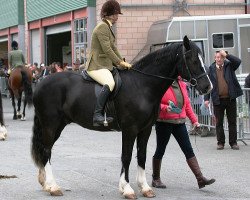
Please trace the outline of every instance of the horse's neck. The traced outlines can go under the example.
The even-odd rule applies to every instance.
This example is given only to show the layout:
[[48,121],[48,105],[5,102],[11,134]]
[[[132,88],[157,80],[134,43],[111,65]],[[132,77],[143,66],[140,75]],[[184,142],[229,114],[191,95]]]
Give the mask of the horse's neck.
[[[157,101],[161,99],[168,87],[172,84],[173,80],[173,78],[176,78],[176,73],[173,67],[168,67],[169,69],[167,73],[165,73],[170,75],[168,77],[164,75],[162,75],[166,78],[160,77],[159,78],[160,75],[155,72],[151,71],[146,73],[152,75],[146,75],[142,73],[134,71],[131,70],[131,73],[126,73],[126,75],[130,81],[129,81],[134,89],[135,90],[139,91],[143,94],[149,98]],[[161,66],[156,66],[159,67]]]
[[173,80],[177,78],[177,69],[176,69],[174,61],[173,61],[170,59],[167,60],[169,61],[162,61],[160,64],[154,63],[151,65],[145,66],[142,71],[144,73],[148,75],[142,75],[145,77],[140,79],[140,80],[142,87],[148,86],[147,87],[147,89],[151,90],[152,93],[155,94],[159,93],[159,95],[163,95],[166,90],[173,81]]

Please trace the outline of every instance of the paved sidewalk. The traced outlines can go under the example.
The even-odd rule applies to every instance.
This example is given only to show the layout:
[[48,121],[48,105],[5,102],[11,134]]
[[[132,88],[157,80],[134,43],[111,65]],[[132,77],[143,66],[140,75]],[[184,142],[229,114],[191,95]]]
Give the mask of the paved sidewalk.
[[[110,200],[119,199],[123,199],[118,190],[119,175],[121,168],[121,163],[120,159],[121,151],[121,132],[100,132],[90,131],[75,124],[71,124],[66,127],[61,136],[54,146],[52,156],[52,165],[55,178],[57,182],[63,190],[64,196],[55,198],[62,200],[97,200],[106,199]],[[200,200],[250,199],[250,147],[239,143],[240,151],[231,150],[227,143],[223,151],[216,151],[216,137],[200,137],[191,136],[191,141],[204,175],[209,178],[215,178],[216,182],[212,185],[199,190],[194,176],[185,161],[185,158],[175,140],[172,136],[166,151],[162,166],[162,179],[167,185],[167,189],[155,189],[156,196],[155,200],[189,199]],[[13,121],[12,118],[13,113],[9,99],[3,97],[4,113],[4,117],[8,132],[8,137],[6,141],[0,141],[0,175],[17,176],[17,178],[3,179],[0,178],[0,200],[39,200],[56,199],[43,191],[37,180],[37,169],[33,163],[30,154],[30,142],[32,133],[33,115],[33,108],[27,108],[27,121]],[[155,149],[155,130],[153,130],[148,146],[148,151],[146,168],[146,172],[148,183],[150,183],[152,170],[151,163],[151,159]],[[136,174],[136,152],[134,151],[133,158],[130,169],[130,182],[139,199],[146,199],[139,193],[135,178]]]

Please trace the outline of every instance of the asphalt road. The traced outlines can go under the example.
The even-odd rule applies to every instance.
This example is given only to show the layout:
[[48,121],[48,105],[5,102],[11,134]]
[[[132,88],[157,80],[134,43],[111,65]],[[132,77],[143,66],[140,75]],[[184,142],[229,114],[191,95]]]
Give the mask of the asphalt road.
[[[53,171],[56,181],[63,190],[64,196],[56,198],[62,200],[93,200],[106,199],[110,200],[119,199],[123,199],[118,190],[119,176],[121,168],[120,156],[121,154],[121,132],[100,132],[90,131],[75,124],[71,124],[66,127],[61,136],[54,146],[52,156],[52,163]],[[239,142],[240,150],[236,151],[230,149],[228,143],[223,151],[216,150],[216,141],[215,137],[201,137],[190,136],[194,150],[202,168],[203,174],[207,177],[216,179],[216,183],[199,190],[195,178],[185,161],[185,159],[177,143],[173,137],[168,145],[162,165],[162,181],[167,184],[167,189],[154,189],[156,194],[155,200],[185,199],[203,200],[250,199],[250,146],[246,146]],[[27,114],[26,121],[13,121],[11,104],[8,98],[3,98],[4,116],[8,132],[8,137],[6,141],[0,141],[0,196],[0,200],[37,200],[56,199],[43,191],[37,180],[37,175],[38,171],[33,162],[30,155],[30,144],[32,132],[33,116],[33,108],[27,108]],[[155,130],[153,129],[148,146],[146,170],[146,175],[150,185],[152,169],[151,164],[151,159],[155,149]],[[140,194],[135,180],[136,174],[136,152],[134,151],[130,169],[130,182],[137,195],[138,199],[146,199]],[[17,178],[2,179],[1,176],[16,176]]]

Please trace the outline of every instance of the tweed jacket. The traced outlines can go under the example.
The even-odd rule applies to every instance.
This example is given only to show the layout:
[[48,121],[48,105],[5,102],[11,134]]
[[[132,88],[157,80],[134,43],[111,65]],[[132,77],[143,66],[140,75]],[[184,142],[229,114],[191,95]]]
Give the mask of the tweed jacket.
[[17,66],[19,65],[23,65],[25,64],[25,60],[23,54],[21,50],[12,50],[14,51],[10,51],[8,57],[10,68],[13,69]]
[[88,71],[101,69],[104,68],[111,70],[112,70],[114,65],[117,66],[122,61],[122,57],[119,52],[115,44],[115,36],[108,22],[104,20],[98,24],[93,31],[92,35],[91,46],[91,51],[88,59],[86,64],[86,68]]

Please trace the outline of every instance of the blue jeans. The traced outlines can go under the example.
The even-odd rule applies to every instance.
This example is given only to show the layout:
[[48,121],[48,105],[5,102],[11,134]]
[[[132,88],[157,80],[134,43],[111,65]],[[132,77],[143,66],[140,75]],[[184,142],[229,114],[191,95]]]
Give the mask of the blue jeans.
[[156,128],[156,133],[157,145],[156,150],[154,156],[155,159],[162,159],[163,156],[165,152],[166,147],[169,141],[171,134],[174,136],[180,147],[186,158],[187,159],[191,158],[195,156],[192,146],[189,139],[188,131],[187,131],[185,123],[181,124],[175,124],[163,122],[156,122],[155,126]]

